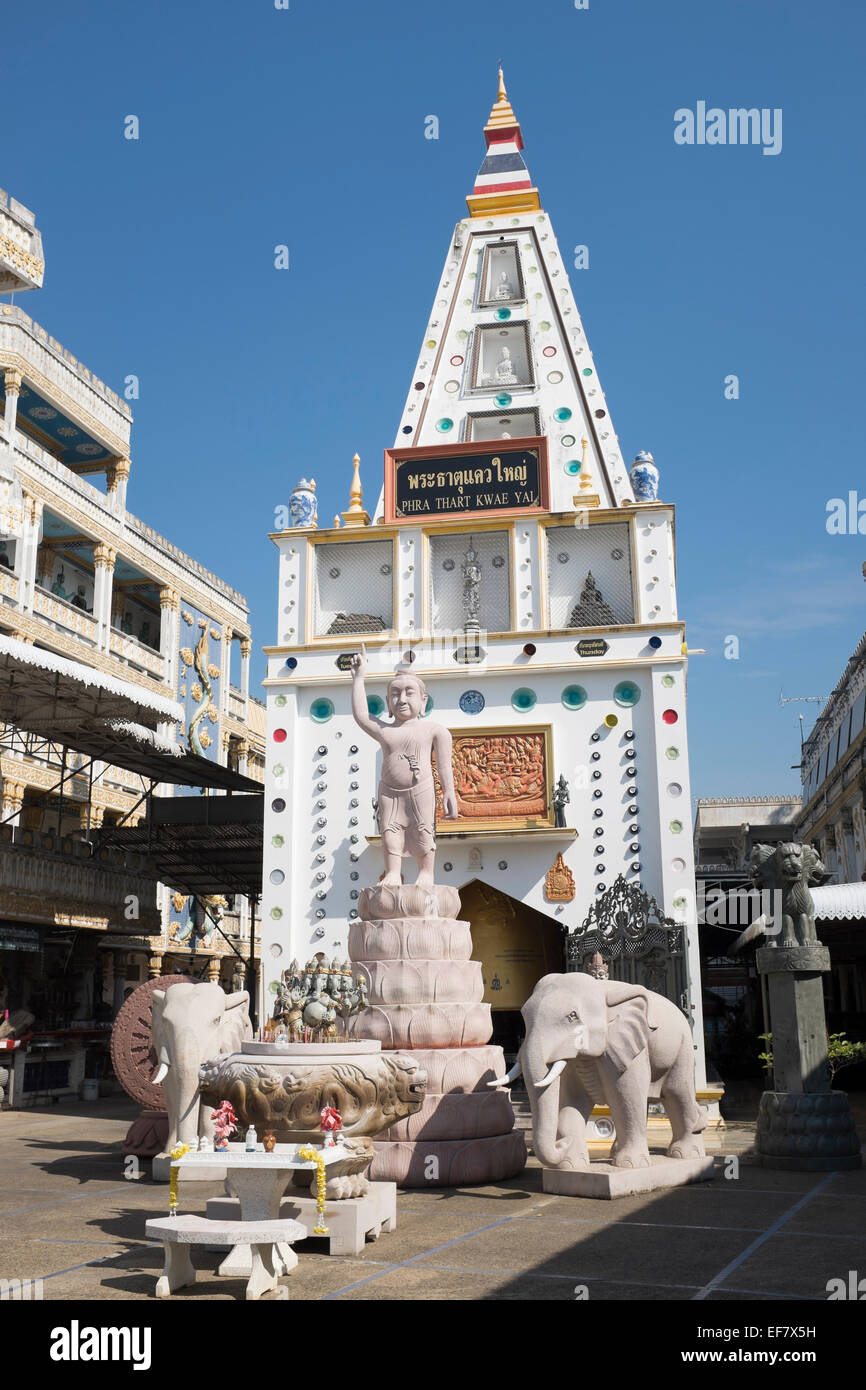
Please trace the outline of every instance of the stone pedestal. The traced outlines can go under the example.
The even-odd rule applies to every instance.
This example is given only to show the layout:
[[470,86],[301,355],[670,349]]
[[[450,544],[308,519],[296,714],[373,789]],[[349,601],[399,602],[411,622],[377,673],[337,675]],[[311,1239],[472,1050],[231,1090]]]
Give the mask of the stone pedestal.
[[626,1169],[604,1162],[592,1162],[587,1168],[571,1170],[544,1168],[542,1175],[542,1190],[546,1193],[608,1200],[703,1181],[711,1181],[714,1175],[714,1160],[712,1156],[683,1159],[651,1155],[649,1167]]
[[756,1136],[756,1157],[766,1167],[819,1171],[861,1167],[860,1146],[845,1093],[831,1091],[823,994],[822,974],[830,969],[830,954],[820,942],[805,946],[760,948],[755,955],[758,972],[767,976],[775,1090],[764,1092],[760,1104]]
[[483,1003],[481,963],[470,959],[472,947],[469,923],[458,920],[460,902],[457,890],[441,884],[428,891],[413,884],[390,888],[378,884],[359,895],[359,919],[350,926],[349,950],[355,972],[366,976],[370,1008],[354,1020],[354,1036],[377,1039],[384,1049],[407,1050],[427,1073],[427,1093],[419,1111],[377,1136],[370,1177],[410,1188],[486,1183],[516,1175],[526,1163],[523,1133],[516,1129],[508,1091],[488,1089],[487,1082],[506,1071],[502,1049],[488,1045],[492,1030],[490,1006]]
[[[356,1255],[362,1252],[367,1241],[376,1241],[382,1232],[390,1233],[396,1229],[396,1188],[393,1183],[378,1182],[370,1184],[364,1196],[325,1203],[324,1223],[328,1228],[327,1236],[317,1237],[314,1229],[320,1222],[316,1198],[303,1196],[293,1187],[282,1197],[279,1206],[280,1219],[292,1218],[303,1226],[307,1236],[328,1241],[328,1252],[333,1255]],[[206,1208],[207,1217],[217,1220],[241,1220],[240,1202],[235,1196],[209,1198]],[[220,1271],[248,1274],[249,1256],[244,1255],[229,1267],[224,1261]]]

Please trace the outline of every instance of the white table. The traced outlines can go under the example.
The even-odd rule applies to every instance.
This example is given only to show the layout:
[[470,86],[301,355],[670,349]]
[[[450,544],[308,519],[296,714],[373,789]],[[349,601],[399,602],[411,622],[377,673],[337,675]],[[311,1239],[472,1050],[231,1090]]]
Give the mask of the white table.
[[[298,1169],[317,1169],[317,1162],[298,1157],[298,1149],[307,1145],[278,1144],[272,1153],[247,1153],[241,1143],[235,1143],[211,1153],[189,1152],[171,1163],[182,1172],[193,1170],[199,1178],[206,1178],[208,1168],[226,1173],[226,1187],[240,1202],[242,1222],[260,1222],[280,1219],[280,1201],[292,1171]],[[226,1276],[237,1277],[248,1275],[252,1267],[252,1253],[250,1244],[241,1244],[234,1247],[220,1266],[219,1273]],[[274,1264],[278,1273],[287,1273],[297,1265],[297,1256],[289,1244],[281,1243],[274,1248]],[[330,1147],[319,1150],[323,1155],[326,1167],[348,1157],[340,1142]]]

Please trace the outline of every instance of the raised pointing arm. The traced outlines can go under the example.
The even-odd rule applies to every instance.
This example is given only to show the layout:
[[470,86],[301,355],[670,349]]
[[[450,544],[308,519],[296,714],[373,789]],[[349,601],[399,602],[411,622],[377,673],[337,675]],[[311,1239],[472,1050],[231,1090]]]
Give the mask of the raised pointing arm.
[[367,667],[366,645],[362,643],[361,652],[354,654],[352,661],[352,695],[351,700],[353,717],[362,730],[379,741],[381,722],[369,714],[364,680]]

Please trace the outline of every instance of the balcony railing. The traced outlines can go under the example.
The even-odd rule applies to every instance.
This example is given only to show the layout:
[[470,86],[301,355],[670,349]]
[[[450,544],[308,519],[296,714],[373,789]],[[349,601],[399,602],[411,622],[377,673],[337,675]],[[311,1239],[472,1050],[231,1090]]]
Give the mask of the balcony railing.
[[0,598],[11,603],[17,602],[19,584],[18,577],[11,571],[4,567],[0,567]]
[[246,721],[247,713],[247,702],[244,698],[241,692],[230,686],[228,698],[228,714],[241,721]]
[[110,635],[110,652],[123,660],[140,667],[159,679],[163,678],[165,666],[164,657],[157,651],[139,641],[131,635],[123,633],[120,629],[112,627]]
[[[142,871],[144,864],[138,858],[103,847],[97,859],[89,858],[89,848],[79,837],[4,825],[0,829],[0,911],[4,918],[56,926],[85,927],[150,934],[159,933],[160,927],[153,879]],[[137,905],[137,917],[131,922],[125,912],[133,899]]]
[[66,632],[70,632],[95,645],[97,641],[97,624],[93,617],[73,604],[48,592],[38,584],[34,591],[34,614],[44,618],[54,626]]

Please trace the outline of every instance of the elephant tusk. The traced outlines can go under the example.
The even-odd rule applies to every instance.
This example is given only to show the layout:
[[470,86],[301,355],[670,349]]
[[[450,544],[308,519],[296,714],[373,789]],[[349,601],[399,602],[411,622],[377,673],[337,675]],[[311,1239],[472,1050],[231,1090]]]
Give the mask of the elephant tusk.
[[152,1079],[152,1084],[157,1085],[163,1081],[168,1072],[170,1063],[164,1061],[160,1063],[158,1070]]
[[565,1068],[566,1064],[566,1060],[560,1059],[553,1063],[549,1069],[545,1077],[535,1083],[537,1090],[545,1088],[555,1080]]
[[492,1088],[505,1086],[520,1076],[522,1068],[519,1058],[509,1071],[505,1075],[487,1083],[488,1086]]

